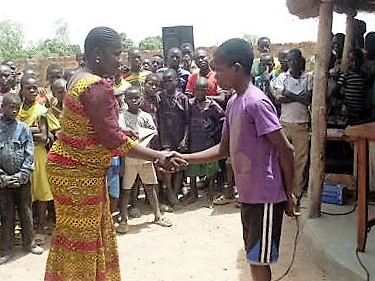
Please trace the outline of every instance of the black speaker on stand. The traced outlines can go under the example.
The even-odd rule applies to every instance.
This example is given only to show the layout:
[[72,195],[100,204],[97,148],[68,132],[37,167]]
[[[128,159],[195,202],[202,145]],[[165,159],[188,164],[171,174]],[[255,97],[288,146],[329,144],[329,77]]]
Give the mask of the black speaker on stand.
[[168,50],[174,47],[180,48],[180,46],[184,43],[190,43],[193,47],[194,49],[194,43],[193,26],[172,26],[170,27],[162,27],[163,52],[164,58],[166,57]]

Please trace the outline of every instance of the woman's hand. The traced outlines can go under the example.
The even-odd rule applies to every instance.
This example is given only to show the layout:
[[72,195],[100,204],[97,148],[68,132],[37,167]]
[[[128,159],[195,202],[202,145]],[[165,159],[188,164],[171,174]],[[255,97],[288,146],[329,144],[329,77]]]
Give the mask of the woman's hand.
[[179,170],[183,167],[184,167],[188,165],[187,161],[183,159],[182,154],[178,153],[179,152],[165,150],[164,151],[160,151],[159,155],[160,155],[158,159],[156,159],[156,163],[159,167],[159,169],[165,172],[174,172]]
[[124,133],[129,137],[134,140],[140,139],[139,138],[139,133],[137,131],[130,129],[123,129]]

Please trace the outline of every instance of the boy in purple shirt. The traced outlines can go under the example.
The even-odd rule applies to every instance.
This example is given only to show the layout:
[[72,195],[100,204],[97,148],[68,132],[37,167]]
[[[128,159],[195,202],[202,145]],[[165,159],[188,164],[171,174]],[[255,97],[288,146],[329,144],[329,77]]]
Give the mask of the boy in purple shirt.
[[220,144],[201,152],[183,155],[175,153],[176,156],[182,157],[191,164],[203,163],[220,159],[230,156],[232,161],[236,184],[241,204],[241,216],[243,228],[243,236],[253,281],[271,281],[271,275],[270,263],[277,261],[283,215],[284,211],[290,216],[294,216],[295,204],[295,198],[292,191],[293,185],[293,148],[287,140],[279,122],[275,108],[267,97],[251,83],[251,69],[254,56],[251,46],[245,41],[241,39],[230,39],[222,44],[216,51],[214,55],[214,62],[218,84],[224,89],[234,89],[236,93],[229,101]]

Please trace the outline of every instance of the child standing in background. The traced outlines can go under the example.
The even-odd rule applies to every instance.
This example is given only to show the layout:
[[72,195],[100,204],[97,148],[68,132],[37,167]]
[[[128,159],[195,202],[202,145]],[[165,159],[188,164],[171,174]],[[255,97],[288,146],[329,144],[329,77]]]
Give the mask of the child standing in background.
[[18,111],[21,105],[21,101],[18,95],[7,93],[4,97],[2,106],[3,114],[0,119],[0,223],[0,264],[8,262],[14,255],[15,233],[14,229],[15,223],[15,212],[17,208],[22,228],[22,239],[23,249],[34,254],[43,254],[43,249],[36,245],[34,240],[31,196],[30,175],[33,170],[34,146],[32,134],[30,128],[25,124],[16,120]]
[[[157,116],[158,129],[161,149],[166,150],[174,150],[182,152],[187,151],[188,147],[189,123],[189,101],[185,94],[181,93],[177,89],[178,82],[177,73],[174,69],[169,68],[163,72],[163,90],[160,95],[160,101]],[[182,186],[183,171],[179,171],[173,174],[165,174],[165,178],[168,200],[171,207],[179,203],[176,196],[180,193]],[[174,210],[169,208],[165,211],[172,211]]]
[[35,239],[38,244],[44,244],[44,231],[47,226],[47,209],[49,201],[53,200],[50,186],[48,182],[45,168],[45,164],[47,160],[47,151],[46,147],[48,136],[48,131],[53,131],[59,129],[59,124],[51,121],[52,114],[49,113],[47,108],[37,102],[37,97],[38,87],[36,78],[27,76],[22,78],[21,83],[20,95],[23,101],[23,103],[18,115],[18,119],[22,122],[26,123],[31,129],[34,141],[34,163],[35,169],[31,176],[32,196],[34,201],[37,201],[38,211],[38,216],[37,233]]
[[[222,129],[222,122],[225,115],[223,109],[214,100],[207,98],[209,87],[208,79],[203,77],[198,77],[195,83],[194,92],[195,97],[189,100],[190,121],[189,134],[189,152],[194,153],[210,148],[219,143]],[[208,202],[211,208],[213,205],[213,184],[216,174],[220,171],[218,161],[208,163],[189,166],[186,173],[191,179],[191,190],[184,198],[182,203],[189,204],[195,202],[198,198],[197,183],[196,178],[199,177],[206,176],[209,184],[208,195]]]
[[[124,161],[123,193],[120,199],[120,205],[121,221],[119,225],[116,229],[118,233],[123,234],[128,232],[129,228],[127,223],[128,215],[128,207],[131,197],[131,192],[138,176],[143,184],[153,212],[155,216],[154,223],[163,226],[168,227],[172,225],[167,219],[161,216],[158,199],[156,192],[156,188],[158,183],[154,166],[152,162],[143,160],[126,157]],[[138,87],[131,87],[126,90],[125,99],[129,109],[120,114],[119,123],[124,130],[133,130],[137,132],[139,136],[138,143],[141,145],[147,146],[151,140],[156,134],[156,127],[150,114],[149,114],[139,109],[143,96]]]

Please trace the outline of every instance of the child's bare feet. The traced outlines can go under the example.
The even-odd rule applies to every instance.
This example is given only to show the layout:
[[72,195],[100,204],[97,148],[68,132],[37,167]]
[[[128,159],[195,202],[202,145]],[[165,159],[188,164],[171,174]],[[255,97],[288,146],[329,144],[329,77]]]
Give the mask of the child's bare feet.
[[172,225],[172,224],[168,219],[164,217],[160,217],[159,219],[154,218],[156,219],[152,222],[154,223],[161,226],[166,227],[171,227]]
[[181,201],[180,201],[183,206],[186,206],[190,204],[194,203],[198,200],[198,196],[191,193],[189,193],[187,194],[181,198]]
[[129,210],[129,217],[134,218],[140,218],[142,215],[139,209],[135,207],[131,207]]
[[120,222],[118,226],[116,228],[116,232],[120,234],[126,234],[129,230],[129,226],[127,222],[125,221],[121,221],[123,222]]
[[160,211],[163,212],[173,212],[173,208],[170,206],[165,204],[161,204],[160,207]]

